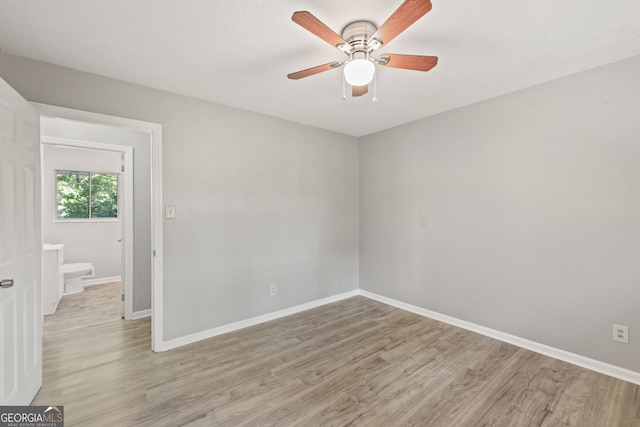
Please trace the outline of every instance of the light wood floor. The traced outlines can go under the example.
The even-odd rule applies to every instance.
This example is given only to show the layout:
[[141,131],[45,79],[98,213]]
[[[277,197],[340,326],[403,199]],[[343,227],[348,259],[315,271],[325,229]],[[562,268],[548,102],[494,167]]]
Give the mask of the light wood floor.
[[44,316],[44,328],[45,334],[77,328],[84,328],[88,325],[93,325],[121,319],[120,281],[111,283],[86,287],[84,292],[63,297],[60,302],[56,310],[55,314]]
[[[640,426],[640,387],[473,333],[396,309],[360,296],[156,355],[150,351],[150,320],[121,321],[116,314],[111,322],[98,315],[97,322],[80,322],[78,313],[85,305],[76,301],[108,291],[108,286],[85,295],[64,297],[62,309],[45,322],[44,343],[44,384],[33,404],[65,406],[66,426],[215,426],[219,425],[340,426],[580,426],[627,427]],[[74,327],[65,329],[66,319],[73,319]],[[95,310],[85,310],[89,319]]]

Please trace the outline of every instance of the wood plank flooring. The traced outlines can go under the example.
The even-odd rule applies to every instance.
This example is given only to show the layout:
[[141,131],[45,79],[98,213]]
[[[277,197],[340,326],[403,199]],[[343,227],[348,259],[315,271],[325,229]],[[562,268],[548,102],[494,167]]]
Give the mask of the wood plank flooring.
[[360,297],[353,298],[163,353],[150,352],[150,320],[120,321],[117,297],[113,321],[92,313],[105,312],[109,309],[87,309],[89,296],[108,302],[109,287],[97,288],[91,292],[65,297],[58,312],[46,318],[44,336],[44,382],[33,404],[65,406],[66,426],[344,426],[580,426],[627,427],[640,426],[640,387],[501,342]]
[[44,327],[45,333],[78,328],[83,328],[87,326],[121,319],[120,281],[106,284],[96,285],[86,287],[84,292],[67,296],[63,296],[56,310],[55,314],[44,316]]

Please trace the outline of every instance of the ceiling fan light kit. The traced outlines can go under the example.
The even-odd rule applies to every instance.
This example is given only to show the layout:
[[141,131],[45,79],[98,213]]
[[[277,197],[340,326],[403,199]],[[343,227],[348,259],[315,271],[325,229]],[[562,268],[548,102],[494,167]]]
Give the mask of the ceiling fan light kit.
[[370,44],[369,41],[371,37],[377,29],[374,24],[367,21],[357,21],[347,25],[342,32],[342,37],[347,43],[341,50],[349,54],[349,58],[344,65],[344,77],[347,83],[352,86],[362,86],[367,85],[373,80],[375,72],[375,65],[370,53],[375,49],[373,46],[381,46],[380,40],[375,39],[375,43]]
[[355,57],[346,62],[344,69],[344,76],[347,83],[352,86],[359,86],[368,85],[373,80],[375,72],[375,66],[372,60],[368,55],[364,54],[366,56],[359,55],[359,57]]
[[[369,21],[356,21],[349,24],[343,29],[341,35],[337,34],[309,12],[305,11],[298,11],[293,14],[292,20],[320,38],[348,55],[348,59],[342,62],[336,61],[289,74],[287,78],[296,80],[344,66],[343,74],[345,82],[352,86],[352,97],[362,96],[368,92],[368,85],[374,80],[376,65],[420,71],[428,71],[437,65],[438,58],[434,56],[406,55],[398,54],[381,54],[376,58],[372,55],[375,50],[388,43],[430,10],[432,6],[429,0],[405,0],[397,10],[378,28]],[[374,89],[373,101],[377,100]]]

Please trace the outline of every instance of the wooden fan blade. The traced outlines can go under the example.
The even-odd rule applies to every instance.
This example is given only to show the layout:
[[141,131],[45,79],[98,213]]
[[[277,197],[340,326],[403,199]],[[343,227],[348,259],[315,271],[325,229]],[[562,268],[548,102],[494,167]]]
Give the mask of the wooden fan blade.
[[336,68],[337,68],[343,64],[337,61],[329,63],[310,68],[296,72],[288,74],[287,78],[296,80],[316,74]]
[[312,14],[306,11],[297,11],[292,16],[293,21],[325,41],[335,47],[342,44],[346,44],[346,42],[337,34]]
[[428,71],[437,65],[438,57],[434,56],[405,55],[401,54],[380,54],[377,59],[379,65],[389,67],[406,69],[420,71]]
[[372,37],[380,40],[385,44],[387,44],[398,35],[424,15],[431,10],[432,6],[430,0],[405,0],[403,4],[383,23]]
[[367,93],[368,91],[368,85],[365,85],[361,86],[352,86],[352,96],[355,97],[361,96]]

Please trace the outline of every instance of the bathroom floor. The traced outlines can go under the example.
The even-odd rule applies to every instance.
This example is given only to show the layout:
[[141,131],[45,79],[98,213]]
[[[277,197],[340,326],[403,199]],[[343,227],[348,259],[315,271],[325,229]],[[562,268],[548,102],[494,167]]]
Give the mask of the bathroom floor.
[[44,328],[47,330],[53,330],[62,329],[67,330],[116,320],[121,318],[120,288],[120,281],[99,285],[87,286],[83,292],[76,294],[63,296],[54,314],[44,316]]

